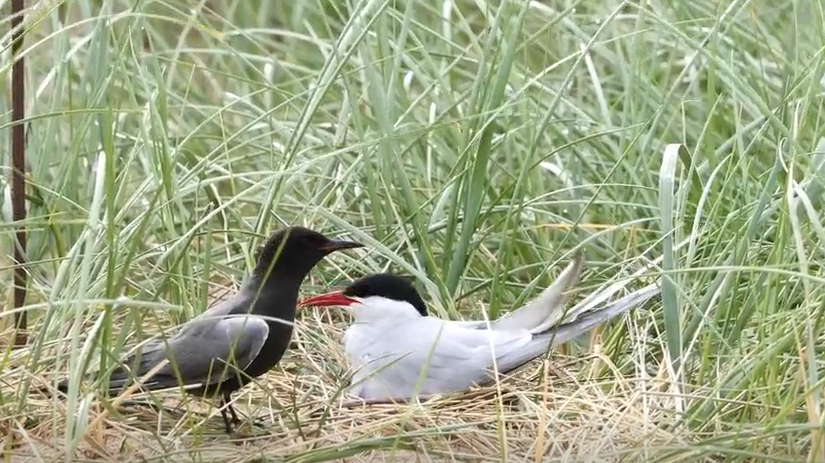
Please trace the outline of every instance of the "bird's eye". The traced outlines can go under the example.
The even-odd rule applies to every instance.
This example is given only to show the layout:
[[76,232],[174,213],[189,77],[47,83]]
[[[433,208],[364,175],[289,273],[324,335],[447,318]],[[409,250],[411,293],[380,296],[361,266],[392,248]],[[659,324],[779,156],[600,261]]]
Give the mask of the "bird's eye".
[[304,242],[313,247],[319,247],[325,244],[326,240],[324,237],[316,235],[309,235],[305,237]]

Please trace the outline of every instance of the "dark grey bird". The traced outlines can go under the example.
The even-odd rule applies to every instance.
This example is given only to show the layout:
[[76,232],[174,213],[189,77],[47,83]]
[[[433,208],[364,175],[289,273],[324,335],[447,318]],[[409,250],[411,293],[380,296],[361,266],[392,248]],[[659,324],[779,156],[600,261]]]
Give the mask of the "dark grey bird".
[[[363,247],[359,242],[330,239],[318,232],[302,227],[291,227],[275,232],[256,253],[256,266],[236,294],[183,325],[178,332],[169,338],[144,346],[128,357],[110,376],[109,391],[114,394],[128,387],[129,383],[149,373],[165,360],[169,361],[142,384],[141,389],[151,391],[182,386],[190,395],[219,397],[221,412],[227,432],[231,434],[240,421],[231,402],[231,393],[243,387],[253,379],[267,372],[279,362],[291,341],[299,288],[306,276],[326,255],[339,250]],[[68,387],[68,378],[58,383],[58,389],[65,393]]]
[[368,275],[349,284],[342,290],[308,298],[300,302],[299,306],[347,306],[355,321],[347,330],[342,341],[347,355],[355,370],[351,384],[353,394],[367,401],[407,400],[416,396],[445,393],[491,382],[496,372],[510,373],[546,352],[551,347],[570,340],[605,321],[645,302],[660,293],[657,283],[599,308],[590,302],[565,310],[566,291],[577,284],[584,257],[579,253],[551,286],[532,302],[494,321],[451,321],[429,316],[424,302],[409,280],[388,273]]

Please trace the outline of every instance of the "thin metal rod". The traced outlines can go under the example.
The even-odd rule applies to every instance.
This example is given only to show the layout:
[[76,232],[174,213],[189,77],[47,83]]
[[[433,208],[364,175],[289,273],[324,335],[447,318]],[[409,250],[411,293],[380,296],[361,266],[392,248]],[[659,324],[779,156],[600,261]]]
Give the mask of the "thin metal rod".
[[[14,62],[12,69],[11,101],[12,107],[12,132],[11,141],[12,163],[12,184],[11,195],[13,219],[17,226],[13,257],[15,265],[14,276],[14,308],[21,308],[25,302],[27,286],[27,273],[25,268],[26,258],[26,231],[24,221],[26,217],[25,190],[25,114],[25,59],[19,55],[24,42],[24,31],[23,22],[24,0],[11,0],[11,26],[13,31],[12,42],[12,55]],[[18,346],[25,345],[27,341],[27,314],[24,310],[15,314],[16,335],[14,343]]]

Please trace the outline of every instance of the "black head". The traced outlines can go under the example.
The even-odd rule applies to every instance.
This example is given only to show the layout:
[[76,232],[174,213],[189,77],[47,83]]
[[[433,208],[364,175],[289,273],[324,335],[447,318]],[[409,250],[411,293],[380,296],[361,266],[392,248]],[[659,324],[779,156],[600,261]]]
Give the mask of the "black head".
[[338,250],[363,247],[360,243],[351,241],[333,240],[316,231],[302,227],[297,226],[286,228],[273,233],[265,243],[256,250],[256,265],[252,275],[254,281],[265,282],[272,280],[296,280],[301,281],[319,261],[329,254]]
[[411,280],[401,276],[388,273],[367,275],[349,284],[342,292],[344,296],[364,298],[371,296],[377,296],[398,301],[404,301],[409,303],[414,306],[420,315],[424,316],[428,316],[426,304],[414,287]]

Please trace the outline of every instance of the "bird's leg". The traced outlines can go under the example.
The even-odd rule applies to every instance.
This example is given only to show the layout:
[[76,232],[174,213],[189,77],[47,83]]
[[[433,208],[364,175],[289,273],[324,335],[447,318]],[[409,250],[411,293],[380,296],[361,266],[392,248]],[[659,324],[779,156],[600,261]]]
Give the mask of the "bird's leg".
[[257,428],[266,429],[267,427],[265,422],[263,418],[259,417],[248,416],[247,418],[251,425],[257,427]]
[[221,409],[221,413],[225,426],[225,430],[227,434],[232,435],[234,431],[232,425],[231,421],[225,409]]
[[[233,425],[237,426],[241,423],[241,419],[239,418],[238,413],[235,409],[230,403],[231,401],[231,397],[229,394],[225,394],[222,398],[222,403],[226,404],[226,408],[231,416],[231,421]],[[247,420],[249,421],[251,425],[260,428],[267,428],[262,418],[247,416]]]
[[219,406],[221,415],[223,419],[225,426],[226,433],[230,435],[234,434],[234,430],[232,425],[233,423],[229,416],[228,417],[227,409],[232,410],[232,414],[235,419],[237,418],[235,415],[234,409],[227,403],[225,396],[222,396],[219,401]]
[[226,404],[226,407],[231,415],[232,423],[236,426],[242,422],[238,417],[236,411],[231,403],[231,398],[230,394],[226,393],[223,398],[223,402]]

